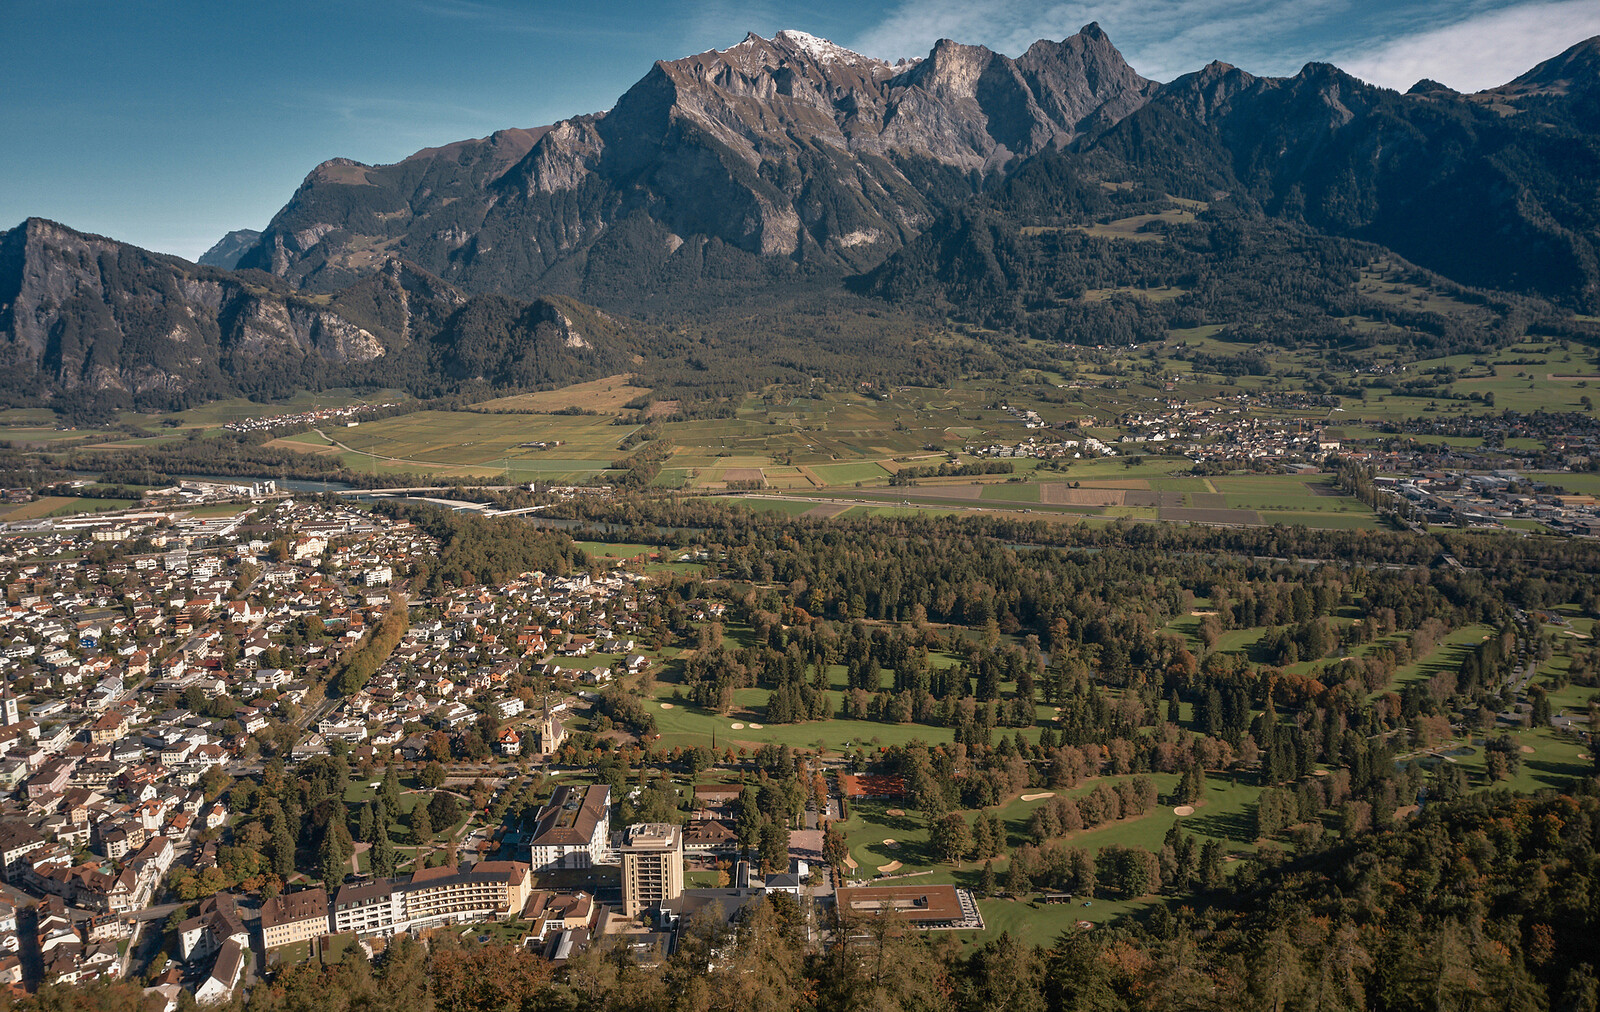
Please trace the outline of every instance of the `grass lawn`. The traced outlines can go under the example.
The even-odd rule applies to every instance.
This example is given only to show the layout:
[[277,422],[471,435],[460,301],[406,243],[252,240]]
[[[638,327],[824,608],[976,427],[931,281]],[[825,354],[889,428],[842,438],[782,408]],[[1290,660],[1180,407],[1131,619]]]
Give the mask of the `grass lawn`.
[[630,543],[616,543],[585,541],[579,541],[574,544],[592,558],[621,559],[631,559],[643,555],[647,555],[663,550],[660,546]]
[[507,921],[479,923],[465,926],[457,929],[463,937],[470,937],[481,940],[486,944],[516,945],[535,930],[534,926],[526,921],[517,919]]
[[284,966],[293,965],[305,962],[311,958],[311,944],[309,940],[304,940],[276,948],[271,951],[278,964]]
[[138,500],[126,499],[106,499],[72,498],[65,503],[50,511],[47,516],[56,517],[130,509],[139,505]]
[[979,498],[986,501],[997,501],[1027,503],[1038,503],[1040,499],[1039,485],[1011,482],[983,485]]
[[1048,946],[1080,920],[1099,926],[1111,923],[1121,917],[1146,911],[1165,901],[1157,897],[1146,897],[1135,900],[1111,900],[1098,898],[1088,901],[1076,900],[1070,903],[1048,904],[1034,900],[1019,900],[996,898],[981,899],[977,902],[985,924],[984,932],[959,932],[963,942],[977,946],[1006,932],[1026,945]]
[[17,521],[37,519],[50,515],[56,510],[80,501],[77,497],[45,496],[30,502],[0,508],[0,521]]
[[250,511],[255,508],[253,504],[223,503],[196,507],[187,511],[191,517],[227,517],[236,516]]
[[324,964],[328,965],[338,962],[346,950],[359,944],[355,933],[342,933],[325,936],[321,944],[321,959]]
[[[1158,851],[1174,822],[1181,822],[1186,833],[1223,840],[1233,850],[1247,850],[1253,845],[1254,824],[1251,807],[1260,790],[1253,784],[1220,774],[1208,778],[1204,795],[1193,816],[1179,818],[1166,801],[1179,778],[1170,774],[1147,774],[1157,785],[1163,799],[1148,813],[1059,837],[1059,844],[1097,850],[1112,843]],[[863,800],[850,804],[850,818],[840,825],[861,879],[870,879],[877,869],[898,859],[907,871],[931,870],[930,882],[958,881],[975,887],[980,863],[964,862],[960,870],[939,862],[928,849],[929,833],[925,816],[912,810],[901,816],[887,814],[896,804]],[[1030,841],[1027,831],[1030,817],[1049,800],[1022,801],[1020,795],[991,810],[998,815],[1006,831],[1008,849]],[[1072,789],[1054,792],[1066,797],[1083,797],[1102,783],[1114,784],[1129,777],[1093,778]],[[1003,856],[994,861],[997,874],[1003,874],[1010,864]],[[962,813],[971,823],[977,812],[968,811]]]
[[[1571,733],[1548,728],[1531,728],[1512,733],[1521,745],[1534,751],[1522,754],[1518,772],[1508,780],[1487,785],[1492,788],[1528,792],[1550,787],[1563,787],[1576,778],[1593,775],[1595,767],[1592,761],[1577,756],[1590,754],[1587,746]],[[1484,740],[1481,735],[1474,735],[1471,754],[1454,756],[1456,763],[1464,769],[1474,785],[1484,786],[1486,776]]]
[[[952,741],[952,730],[917,724],[897,724],[839,719],[792,724],[766,725],[756,730],[747,726],[752,721],[762,723],[763,709],[753,714],[734,713],[727,716],[702,710],[686,699],[674,700],[671,695],[676,686],[670,683],[658,686],[654,713],[662,747],[706,744],[714,733],[718,747],[755,748],[765,744],[786,744],[794,748],[809,750],[824,746],[830,749],[839,749],[847,743],[876,746],[903,745],[915,740],[936,744]],[[741,690],[759,696],[764,702],[766,690]],[[659,708],[662,702],[672,704],[670,709]],[[732,723],[746,724],[744,728],[734,729]]]
[[[381,784],[381,777],[370,781],[353,782],[347,786],[344,800],[347,805],[354,805],[373,801],[377,797],[378,787],[368,785]],[[399,802],[401,812],[407,816],[426,795],[422,793],[414,778],[401,778],[401,792]]]
[[1401,688],[1415,681],[1424,681],[1445,670],[1458,671],[1468,652],[1494,632],[1490,627],[1482,625],[1472,625],[1451,632],[1444,637],[1432,653],[1397,669],[1390,687]]

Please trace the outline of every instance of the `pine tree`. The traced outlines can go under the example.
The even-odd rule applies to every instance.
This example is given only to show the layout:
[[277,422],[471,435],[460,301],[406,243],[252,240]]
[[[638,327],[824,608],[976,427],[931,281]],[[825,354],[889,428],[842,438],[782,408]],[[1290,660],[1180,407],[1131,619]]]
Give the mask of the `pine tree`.
[[1032,887],[1030,878],[1020,861],[1013,859],[1008,869],[1006,881],[1006,891],[1014,897],[1024,897]]
[[762,818],[757,800],[757,791],[752,787],[746,787],[740,795],[735,823],[735,835],[742,849],[747,852],[758,843]]
[[974,822],[972,829],[972,846],[974,855],[981,859],[991,858],[995,852],[995,841],[988,821],[984,813],[980,813]]
[[276,821],[271,840],[271,855],[274,873],[280,878],[286,879],[295,872],[295,855],[296,843],[287,817],[281,815]]
[[395,871],[397,854],[386,828],[379,826],[375,840],[369,853],[370,864],[373,874],[382,877],[392,876]]
[[997,812],[992,811],[988,813],[989,833],[992,840],[992,856],[1004,856],[1008,846],[1007,836],[1003,825]]
[[343,881],[348,871],[348,857],[342,853],[334,830],[331,825],[324,834],[319,853],[321,879],[330,893],[334,892]]
[[409,825],[415,842],[420,846],[426,844],[432,838],[434,831],[427,805],[418,804],[411,813]]
[[971,844],[969,829],[964,817],[960,813],[951,812],[933,824],[931,842],[936,851],[945,862],[958,865],[965,855]]
[[980,880],[980,892],[982,896],[987,897],[993,896],[996,892],[998,887],[996,875],[993,868],[992,860],[986,860],[983,867]]
[[400,785],[396,769],[392,764],[387,766],[385,776],[379,791],[379,796],[387,805],[391,817],[400,810]]

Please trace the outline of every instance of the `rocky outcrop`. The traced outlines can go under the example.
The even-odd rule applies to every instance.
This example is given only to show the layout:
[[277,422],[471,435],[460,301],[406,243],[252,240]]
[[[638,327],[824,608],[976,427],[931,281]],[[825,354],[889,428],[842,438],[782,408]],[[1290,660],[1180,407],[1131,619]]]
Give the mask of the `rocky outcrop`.
[[151,406],[221,395],[310,357],[334,364],[365,364],[387,353],[384,341],[362,327],[282,287],[264,287],[231,274],[82,233],[43,219],[31,219],[0,237],[0,346],[9,369],[4,381],[14,395],[29,388],[47,400],[60,396],[132,406]]
[[231,231],[199,258],[198,264],[229,270],[234,269],[242,257],[260,240],[261,231],[243,229]]

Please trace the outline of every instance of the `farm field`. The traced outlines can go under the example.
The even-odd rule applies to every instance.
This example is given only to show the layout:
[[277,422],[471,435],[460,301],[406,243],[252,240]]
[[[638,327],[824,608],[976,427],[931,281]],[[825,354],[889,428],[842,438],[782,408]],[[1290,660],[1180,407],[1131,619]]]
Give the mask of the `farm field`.
[[632,375],[620,374],[553,390],[518,394],[482,402],[475,407],[481,411],[498,412],[555,412],[570,407],[604,413],[617,413],[630,401],[650,394],[649,388],[631,385]]
[[46,496],[29,503],[0,507],[0,522],[8,522],[127,509],[140,505],[135,499],[89,498],[65,496]]
[[[1186,522],[1256,525],[1286,524],[1329,529],[1372,529],[1380,525],[1376,514],[1356,499],[1336,494],[1324,484],[1325,476],[1247,475],[1211,478],[1157,472],[1148,478],[1078,476],[1078,467],[1064,472],[1035,472],[1031,481],[928,481],[892,488],[825,487],[792,492],[806,508],[785,503],[779,489],[761,496],[730,499],[758,511],[780,511],[795,515],[823,515],[811,509],[820,501],[833,500],[847,503],[851,514],[878,505],[910,509],[941,506],[953,511],[1022,511],[1043,519],[1101,517]],[[1100,475],[1117,473],[1100,467]]]

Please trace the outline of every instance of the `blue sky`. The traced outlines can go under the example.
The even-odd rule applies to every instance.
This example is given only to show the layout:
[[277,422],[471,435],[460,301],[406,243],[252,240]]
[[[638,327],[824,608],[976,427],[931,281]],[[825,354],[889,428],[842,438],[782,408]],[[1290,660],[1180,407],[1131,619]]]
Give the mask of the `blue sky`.
[[1494,86],[1589,36],[1600,34],[1600,1],[1582,0],[1518,3],[1507,0],[903,0],[881,4],[863,0],[548,3],[507,0],[340,0],[265,2],[242,0],[0,0],[0,229],[34,215],[193,259],[233,227],[262,228],[317,162],[339,155],[370,163],[392,162],[422,147],[608,108],[654,61],[732,45],[750,29],[766,36],[793,27],[886,59],[922,55],[941,36],[1017,54],[1038,37],[1062,38],[1097,20],[1136,69],[1164,81],[1218,58],[1261,74],[1289,74],[1312,59],[1333,62],[1370,81],[1402,89],[1425,75],[1465,91]]

